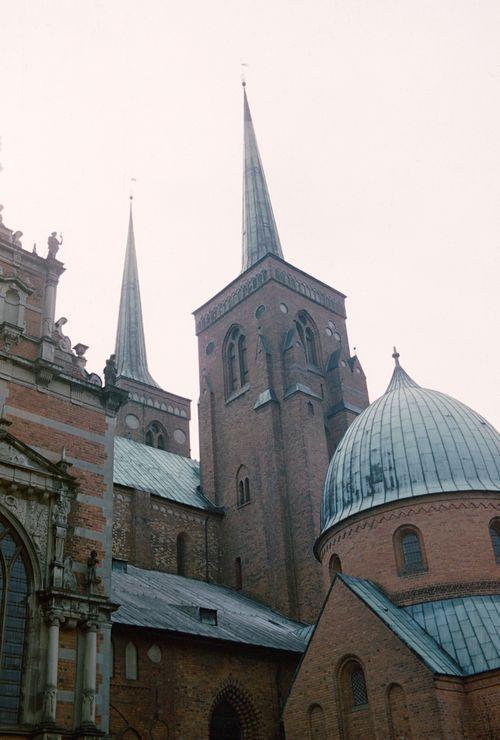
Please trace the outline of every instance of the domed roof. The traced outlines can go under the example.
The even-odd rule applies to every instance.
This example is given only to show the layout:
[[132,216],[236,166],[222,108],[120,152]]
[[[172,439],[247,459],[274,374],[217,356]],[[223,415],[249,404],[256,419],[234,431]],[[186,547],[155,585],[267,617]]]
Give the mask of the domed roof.
[[484,418],[460,402],[440,392],[422,388],[411,379],[399,364],[398,355],[395,351],[396,366],[390,383],[384,395],[364,410],[348,429],[335,452],[329,466],[324,487],[321,516],[321,532],[354,514],[396,500],[429,494],[475,490],[500,491],[500,435]]

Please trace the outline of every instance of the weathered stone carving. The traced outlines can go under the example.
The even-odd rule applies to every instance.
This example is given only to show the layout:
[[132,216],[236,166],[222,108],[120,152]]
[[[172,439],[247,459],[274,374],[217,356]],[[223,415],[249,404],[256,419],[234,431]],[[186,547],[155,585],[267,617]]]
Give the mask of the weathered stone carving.
[[50,235],[47,240],[48,248],[48,258],[55,259],[58,251],[63,242],[62,234],[60,234],[60,240],[57,239],[57,232],[53,231]]
[[72,568],[73,564],[72,558],[69,555],[64,558],[63,575],[63,589],[68,590],[75,591],[77,588],[77,581],[74,573]]
[[87,560],[87,574],[85,583],[88,587],[90,593],[94,592],[93,591],[93,587],[101,582],[101,578],[97,576],[97,567],[100,562],[97,555],[97,551],[92,550]]

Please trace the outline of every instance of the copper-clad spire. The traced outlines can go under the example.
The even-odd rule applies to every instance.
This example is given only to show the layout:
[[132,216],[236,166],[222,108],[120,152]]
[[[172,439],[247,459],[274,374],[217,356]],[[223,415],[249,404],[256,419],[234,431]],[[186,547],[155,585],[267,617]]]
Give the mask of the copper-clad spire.
[[159,387],[150,374],[148,369],[144,333],[134,233],[132,207],[132,198],[131,196],[126,252],[121,291],[120,305],[115,350],[118,377],[123,377],[138,381],[152,386]]
[[244,172],[243,195],[243,240],[242,273],[265,255],[271,253],[283,258],[280,241],[274,217],[269,194],[261,161],[246,93],[246,83],[243,81],[244,97]]

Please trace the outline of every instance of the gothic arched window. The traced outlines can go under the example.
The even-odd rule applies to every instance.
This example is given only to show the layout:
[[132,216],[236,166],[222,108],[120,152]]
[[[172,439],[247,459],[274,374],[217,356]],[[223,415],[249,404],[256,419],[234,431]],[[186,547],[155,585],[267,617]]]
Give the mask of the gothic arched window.
[[145,438],[145,444],[149,446],[164,450],[166,449],[166,442],[167,436],[166,432],[164,428],[158,421],[153,421],[148,427],[146,431]]
[[494,519],[490,524],[489,530],[495,559],[496,563],[500,565],[500,519]]
[[237,495],[237,506],[240,507],[250,502],[250,484],[249,473],[247,468],[242,464],[238,470],[236,479]]
[[226,395],[229,396],[244,386],[248,383],[248,374],[247,349],[246,338],[239,327],[232,327],[226,337],[224,344],[224,356],[226,387]]
[[301,310],[297,315],[295,323],[296,329],[305,352],[307,364],[316,368],[320,367],[320,358],[318,332],[310,316],[305,310]]
[[426,571],[427,567],[421,533],[416,527],[409,525],[404,525],[395,532],[394,539],[395,553],[398,570],[401,575],[419,574]]
[[339,556],[333,553],[329,561],[329,573],[331,581],[336,574],[342,572],[341,562]]
[[188,566],[188,536],[184,533],[180,533],[177,537],[176,543],[177,559],[177,574],[183,576],[187,576]]
[[19,717],[23,661],[26,635],[27,605],[29,585],[25,551],[14,532],[6,523],[0,522],[0,624],[2,628],[0,635],[0,724],[17,724]]
[[387,694],[387,701],[391,735],[391,740],[397,740],[412,737],[410,722],[410,718],[407,705],[405,692],[401,686],[397,684],[391,684],[388,689]]

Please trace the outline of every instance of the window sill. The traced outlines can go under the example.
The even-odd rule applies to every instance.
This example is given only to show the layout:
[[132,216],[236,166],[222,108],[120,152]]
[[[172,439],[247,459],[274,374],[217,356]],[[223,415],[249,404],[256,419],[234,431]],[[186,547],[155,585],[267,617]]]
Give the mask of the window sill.
[[245,503],[237,504],[237,510],[242,509],[251,504],[251,500],[247,501],[243,502]]
[[423,569],[411,571],[400,571],[398,575],[402,578],[407,578],[418,577],[424,575],[428,573],[428,569],[427,568],[423,568]]
[[227,405],[238,398],[245,394],[249,389],[250,391],[250,384],[248,383],[243,386],[237,390],[232,393],[231,395],[226,398],[225,404]]

